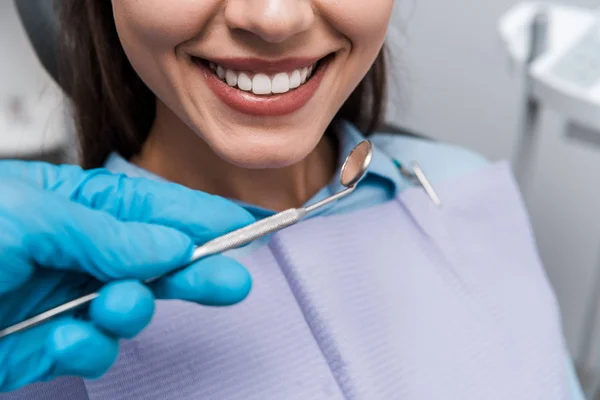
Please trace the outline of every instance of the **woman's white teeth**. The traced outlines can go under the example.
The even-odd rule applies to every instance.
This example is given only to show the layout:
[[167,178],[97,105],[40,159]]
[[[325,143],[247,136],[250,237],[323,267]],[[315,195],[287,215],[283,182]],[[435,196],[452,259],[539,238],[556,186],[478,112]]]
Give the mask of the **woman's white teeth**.
[[303,68],[300,70],[301,82],[305,82],[306,78],[307,78],[307,74],[308,68]]
[[290,83],[291,77],[286,73],[277,73],[273,78],[271,84],[271,93],[285,93],[290,90]]
[[210,62],[209,67],[220,79],[225,81],[229,86],[236,87],[242,90],[251,92],[258,95],[279,94],[285,93],[298,87],[309,79],[313,73],[314,66],[297,69],[289,73],[285,72],[281,72],[270,76],[266,74],[259,73],[255,74],[247,72],[241,72],[227,69],[221,66]]
[[218,66],[216,72],[220,79],[224,79],[226,75],[226,71],[225,70],[222,66]]
[[255,75],[252,81],[252,91],[254,94],[258,94],[262,95],[271,93],[271,82],[270,78],[266,75],[260,73]]
[[238,76],[237,81],[237,85],[239,89],[246,91],[250,91],[252,88],[252,81],[249,76],[245,73],[241,72]]
[[289,86],[290,88],[294,88],[299,87],[302,82],[301,73],[298,69],[292,72],[292,73],[289,77]]
[[226,80],[227,84],[234,87],[237,85],[238,81],[238,75],[234,72],[230,70],[227,70],[226,73]]

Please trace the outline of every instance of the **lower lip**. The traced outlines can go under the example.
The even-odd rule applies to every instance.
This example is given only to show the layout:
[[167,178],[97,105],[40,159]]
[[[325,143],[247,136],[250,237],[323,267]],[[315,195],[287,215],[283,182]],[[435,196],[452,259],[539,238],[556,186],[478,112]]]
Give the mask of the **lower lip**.
[[258,116],[281,116],[293,113],[303,107],[312,97],[319,87],[321,83],[330,60],[329,57],[320,62],[318,68],[307,82],[297,88],[283,94],[261,95],[256,95],[231,86],[219,79],[217,75],[202,62],[194,62],[203,72],[209,87],[221,101],[230,107],[243,113]]

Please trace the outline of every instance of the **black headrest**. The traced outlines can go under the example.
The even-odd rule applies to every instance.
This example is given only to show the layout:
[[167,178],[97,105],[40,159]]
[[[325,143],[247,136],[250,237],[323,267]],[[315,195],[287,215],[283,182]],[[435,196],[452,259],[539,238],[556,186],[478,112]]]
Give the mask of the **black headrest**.
[[59,20],[54,8],[54,0],[14,0],[17,11],[30,41],[41,63],[54,80],[58,82],[58,73],[57,54],[59,34]]

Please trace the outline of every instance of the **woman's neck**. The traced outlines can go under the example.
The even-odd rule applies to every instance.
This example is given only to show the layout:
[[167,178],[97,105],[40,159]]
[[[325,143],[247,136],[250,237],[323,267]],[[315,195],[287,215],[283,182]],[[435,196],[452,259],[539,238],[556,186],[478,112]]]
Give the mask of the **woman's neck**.
[[335,174],[337,157],[336,147],[331,138],[325,135],[314,150],[305,159],[288,167],[272,169],[244,169],[227,162],[214,153],[211,148],[186,125],[173,115],[171,119],[158,117],[140,154],[131,161],[143,168],[170,181],[178,183],[190,188],[255,205],[275,211],[279,211],[304,204],[322,188],[327,185]]

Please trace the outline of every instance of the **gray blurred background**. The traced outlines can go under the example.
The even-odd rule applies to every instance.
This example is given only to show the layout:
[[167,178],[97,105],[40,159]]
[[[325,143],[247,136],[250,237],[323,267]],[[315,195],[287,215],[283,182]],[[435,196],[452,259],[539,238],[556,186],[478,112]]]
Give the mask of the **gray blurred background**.
[[[517,140],[519,108],[520,84],[510,73],[497,29],[499,18],[517,1],[505,0],[464,0],[457,2],[442,0],[397,0],[390,40],[394,66],[388,120],[423,135],[468,147],[495,161],[511,158]],[[549,110],[543,110],[540,131],[541,137],[536,151],[532,184],[528,187],[526,198],[542,257],[562,308],[565,334],[571,351],[577,356],[582,336],[584,310],[592,299],[592,282],[600,267],[600,147],[568,139],[565,134],[566,120]],[[18,155],[31,158],[54,157],[57,151],[65,153],[72,161],[68,124],[60,92],[43,71],[34,54],[21,27],[11,0],[0,0],[0,157]],[[564,0],[563,2],[589,7],[600,7],[600,0]],[[585,368],[597,367],[599,356],[594,353]],[[594,327],[595,349],[600,349],[600,330]]]
[[[511,158],[517,140],[519,119],[521,83],[511,75],[498,33],[498,21],[516,1],[508,0],[463,0],[456,2],[437,0],[398,0],[394,18],[398,32],[391,31],[391,36],[404,36],[393,49],[400,72],[400,87],[403,92],[391,96],[389,116],[391,120],[425,135],[471,148],[495,161]],[[527,188],[526,199],[542,258],[562,308],[565,334],[571,351],[577,356],[581,343],[584,311],[592,299],[592,284],[600,267],[600,148],[566,138],[566,120],[550,110],[543,110],[531,186]],[[599,0],[565,0],[561,2],[593,8],[600,6]],[[600,329],[594,328],[595,348],[600,350]],[[595,354],[589,358],[595,361],[585,367],[597,367],[599,356]]]
[[68,124],[63,100],[60,90],[49,77],[39,62],[21,24],[12,0],[0,0],[0,158],[11,157],[44,159],[48,161],[73,160],[72,148],[65,148],[65,144],[70,137],[65,124]]

